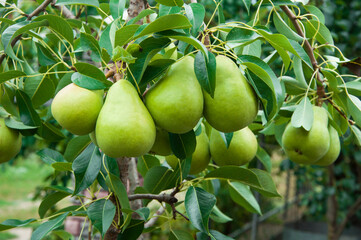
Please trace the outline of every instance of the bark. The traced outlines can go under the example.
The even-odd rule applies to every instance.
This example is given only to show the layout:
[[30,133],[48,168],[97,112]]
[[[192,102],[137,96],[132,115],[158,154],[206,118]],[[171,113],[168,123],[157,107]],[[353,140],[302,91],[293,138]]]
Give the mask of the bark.
[[[337,204],[336,192],[328,197],[327,205],[327,209],[328,229],[328,239],[331,240],[337,240],[337,216],[338,202]],[[332,165],[328,167],[328,185],[330,188],[332,187],[336,189],[335,180],[334,170],[334,166],[332,163]]]

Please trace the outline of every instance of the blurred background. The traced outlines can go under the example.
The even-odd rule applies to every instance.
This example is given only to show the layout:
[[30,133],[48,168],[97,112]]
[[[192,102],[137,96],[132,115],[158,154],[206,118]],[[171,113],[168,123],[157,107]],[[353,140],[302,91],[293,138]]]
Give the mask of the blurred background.
[[[236,239],[264,240],[273,239],[290,239],[295,240],[308,238],[321,240],[326,239],[327,225],[326,220],[331,213],[327,206],[328,196],[335,193],[338,201],[337,212],[337,223],[341,223],[350,207],[361,193],[361,151],[360,147],[348,144],[347,138],[342,139],[343,145],[341,154],[335,165],[333,170],[337,183],[330,187],[327,168],[312,166],[303,167],[295,165],[288,161],[274,138],[259,134],[259,142],[266,149],[272,160],[272,174],[278,190],[284,198],[265,198],[256,194],[263,216],[253,214],[237,204],[229,197],[228,190],[222,187],[220,182],[214,184],[215,191],[218,192],[217,205],[222,212],[233,220],[221,224],[210,221],[211,227]],[[63,153],[67,142],[63,141],[56,144],[49,144],[34,137],[24,137],[21,154],[9,163],[0,165],[0,222],[10,218],[26,219],[38,216],[37,209],[40,203],[40,196],[44,196],[50,192],[44,187],[50,184],[67,185],[71,182],[71,176],[63,173],[54,172],[53,168],[43,163],[37,153],[41,149],[48,147]],[[332,33],[336,43],[347,59],[353,59],[361,57],[361,0],[314,0],[310,2],[320,8],[325,15],[326,25]],[[227,21],[235,20],[247,22],[254,17],[249,16],[241,0],[223,0],[222,4]],[[349,240],[360,239],[361,213],[359,209],[347,226],[345,233]],[[206,21],[210,18],[216,6],[213,0],[200,0],[207,10]],[[0,240],[15,239],[17,233],[8,232],[0,234]],[[168,239],[161,233],[165,230],[161,228],[152,234],[152,239]],[[178,221],[180,228],[192,228],[184,221]],[[27,1],[29,12],[36,5],[31,1]],[[61,201],[58,207],[67,206],[69,202]],[[266,7],[260,15],[268,16]],[[345,67],[341,70],[346,73],[350,70]],[[28,57],[37,55],[30,51]],[[253,166],[261,166],[255,160]],[[252,7],[250,12],[255,13],[256,9]],[[264,45],[266,54],[268,47]],[[266,24],[267,19],[261,21]]]

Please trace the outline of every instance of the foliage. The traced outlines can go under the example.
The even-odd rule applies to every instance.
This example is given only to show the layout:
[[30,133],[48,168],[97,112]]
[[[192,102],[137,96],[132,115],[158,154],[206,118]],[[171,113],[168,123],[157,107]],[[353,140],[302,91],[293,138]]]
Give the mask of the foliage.
[[[146,222],[156,216],[148,201],[144,200],[144,208],[132,209],[129,201],[140,199],[155,199],[166,204],[164,217],[169,223],[169,235],[171,239],[192,239],[191,235],[183,230],[173,228],[171,218],[184,217],[192,224],[192,233],[199,239],[231,239],[221,233],[209,228],[209,220],[223,223],[230,219],[217,208],[219,182],[229,190],[229,198],[250,212],[261,213],[261,209],[252,193],[256,191],[267,197],[280,197],[269,173],[271,164],[268,154],[260,147],[257,156],[265,166],[265,170],[236,166],[217,166],[211,163],[206,170],[196,175],[189,175],[191,156],[195,148],[195,130],[182,134],[170,134],[172,151],[181,159],[181,163],[173,170],[157,156],[146,155],[139,158],[138,167],[144,179],[144,185],[135,189],[135,193],[127,194],[126,183],[120,177],[116,160],[100,153],[99,148],[86,136],[74,136],[60,127],[51,114],[49,101],[65,86],[72,82],[89,90],[103,89],[107,91],[120,74],[134,86],[141,98],[146,92],[148,86],[156,84],[175,61],[168,52],[171,43],[176,45],[177,60],[190,54],[196,57],[197,78],[204,91],[212,95],[216,87],[215,82],[216,55],[226,55],[234,61],[245,75],[261,102],[261,110],[251,127],[256,133],[274,137],[282,147],[281,137],[287,123],[310,130],[310,118],[311,104],[324,106],[328,111],[330,123],[347,142],[361,145],[361,101],[361,85],[356,75],[340,75],[339,66],[349,61],[335,45],[332,35],[325,24],[323,14],[315,6],[289,1],[261,1],[252,4],[247,0],[241,1],[242,15],[250,15],[250,21],[227,21],[220,2],[215,0],[210,17],[203,4],[158,0],[132,20],[124,18],[125,1],[120,0],[100,1],[71,1],[59,0],[54,4],[47,0],[20,4],[15,1],[5,1],[5,7],[0,9],[1,54],[1,101],[0,116],[6,118],[5,124],[25,136],[35,136],[49,144],[50,148],[41,150],[39,154],[44,163],[54,168],[55,175],[75,174],[75,186],[62,186],[55,182],[49,186],[51,193],[44,198],[39,208],[40,219],[8,220],[0,223],[0,231],[36,222],[43,222],[33,233],[32,239],[40,239],[62,226],[67,216],[80,216],[92,222],[93,231],[106,236],[112,228],[119,230],[119,239],[136,239],[141,233],[156,230],[152,227],[144,228]],[[91,196],[79,206],[69,206],[54,213],[47,210],[62,199],[71,196],[83,200],[82,190],[88,190]],[[94,197],[98,190],[98,184],[105,190],[111,191],[108,197],[98,199]],[[55,151],[53,143],[66,144],[65,151]],[[227,147],[232,140],[232,134],[223,134]],[[184,200],[176,203],[179,192],[184,193]],[[134,211],[138,215],[137,219],[130,219]],[[297,34],[297,24],[303,26]],[[224,4],[229,12],[232,6]],[[160,58],[152,61],[154,55]]]

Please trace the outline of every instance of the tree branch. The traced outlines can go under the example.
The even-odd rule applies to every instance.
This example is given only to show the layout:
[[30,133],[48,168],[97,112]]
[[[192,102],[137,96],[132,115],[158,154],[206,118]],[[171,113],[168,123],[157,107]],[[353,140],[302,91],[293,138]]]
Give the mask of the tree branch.
[[66,6],[62,6],[56,5],[56,1],[54,0],[52,4],[52,6],[60,11],[65,18],[71,19],[75,19],[76,17]]
[[178,201],[179,200],[170,194],[158,194],[160,195],[152,194],[132,194],[134,195],[129,195],[128,198],[131,202],[132,201],[139,199],[144,199],[157,200],[160,202],[164,202],[172,205]]
[[[334,194],[330,195],[327,200],[327,212],[328,232],[328,239],[331,240],[336,240],[337,224],[337,213],[338,205],[337,200],[335,192]],[[336,189],[335,178],[334,170],[334,166],[332,163],[328,168],[328,186]]]
[[337,229],[337,231],[335,235],[335,239],[339,239],[346,226],[348,222],[351,218],[361,207],[361,196],[359,196],[355,203],[350,207],[347,213],[345,218],[341,223]]

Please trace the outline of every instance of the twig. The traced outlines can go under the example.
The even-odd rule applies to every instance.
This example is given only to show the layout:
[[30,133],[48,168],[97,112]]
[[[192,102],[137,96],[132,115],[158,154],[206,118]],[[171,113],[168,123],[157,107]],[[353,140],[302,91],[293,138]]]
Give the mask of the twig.
[[327,99],[328,102],[339,112],[341,116],[345,118],[349,123],[349,124],[353,125],[356,123],[353,120],[349,119],[345,113],[334,103],[332,99]]
[[161,206],[159,209],[149,221],[145,223],[144,228],[149,228],[153,226],[159,218],[159,216],[161,216],[165,211],[165,207]]
[[65,18],[71,19],[75,19],[76,17],[73,13],[73,12],[69,10],[66,6],[62,6],[56,5],[56,1],[53,1],[52,6],[59,10]]
[[346,216],[337,229],[336,236],[335,234],[335,239],[339,239],[348,222],[353,215],[361,208],[361,196],[359,196],[355,203],[350,207],[346,215]]
[[[131,159],[129,162],[129,168],[128,173],[129,171],[129,178],[128,176],[129,182],[129,194],[134,194],[134,192],[137,186],[139,186],[139,178],[137,170],[137,167],[136,158],[131,158]],[[138,209],[142,207],[142,202],[139,198],[139,200],[132,201],[131,204],[132,209]]]
[[[332,240],[336,240],[338,238],[335,238],[337,230],[337,215],[338,203],[337,201],[336,194],[334,193],[328,197],[327,206],[328,231],[328,239]],[[332,188],[336,188],[335,179],[334,169],[334,165],[332,163],[328,168],[328,187]]]
[[157,200],[160,202],[164,202],[172,205],[178,201],[177,198],[176,198],[170,194],[158,194],[160,195],[154,194],[132,194],[134,195],[129,195],[128,198],[131,202],[132,201],[139,199],[144,199]]

